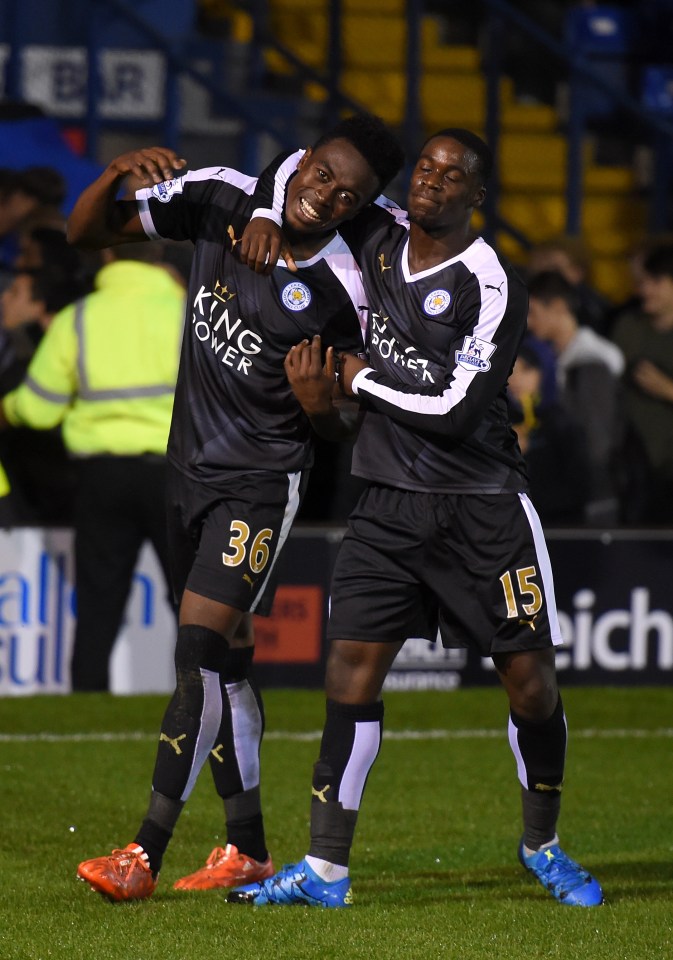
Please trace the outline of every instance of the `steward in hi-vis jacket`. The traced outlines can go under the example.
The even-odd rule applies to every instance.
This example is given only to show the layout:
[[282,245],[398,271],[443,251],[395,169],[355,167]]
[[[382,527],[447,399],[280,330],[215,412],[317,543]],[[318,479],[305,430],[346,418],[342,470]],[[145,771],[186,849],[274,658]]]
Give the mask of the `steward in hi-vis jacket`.
[[94,292],[58,313],[40,343],[21,385],[2,399],[3,418],[8,425],[47,430],[61,423],[65,447],[77,462],[78,482],[75,509],[75,573],[77,593],[77,617],[72,664],[72,685],[74,690],[108,690],[108,662],[122,619],[139,550],[146,538],[152,542],[166,576],[165,457],[179,358],[186,291],[168,271],[156,263],[157,251],[150,246],[132,244],[105,253],[106,263],[97,275]]

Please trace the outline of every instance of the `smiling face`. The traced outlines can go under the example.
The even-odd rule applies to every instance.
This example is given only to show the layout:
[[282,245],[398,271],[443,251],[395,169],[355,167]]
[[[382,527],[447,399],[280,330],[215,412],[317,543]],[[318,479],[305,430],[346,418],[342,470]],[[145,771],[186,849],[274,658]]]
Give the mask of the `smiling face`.
[[468,226],[474,207],[481,206],[486,195],[479,169],[479,162],[472,150],[451,137],[437,136],[428,141],[423,148],[412,173],[407,198],[407,206],[410,222],[418,225],[428,232],[435,233],[447,232]]
[[314,151],[309,148],[298,164],[298,171],[288,184],[284,215],[286,228],[289,232],[300,235],[322,235],[335,229],[341,222],[351,219],[376,196],[379,190],[379,182],[375,173],[361,154],[347,139],[336,139],[320,146]]

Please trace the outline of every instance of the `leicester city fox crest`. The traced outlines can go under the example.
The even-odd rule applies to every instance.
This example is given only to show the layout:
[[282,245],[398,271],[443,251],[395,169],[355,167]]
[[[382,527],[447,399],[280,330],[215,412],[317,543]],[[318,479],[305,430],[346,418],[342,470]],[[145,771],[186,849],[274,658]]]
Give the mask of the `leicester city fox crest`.
[[299,281],[294,281],[286,286],[283,290],[281,296],[282,300],[286,307],[293,311],[300,311],[306,309],[309,305],[311,301],[311,293],[308,287],[303,283]]
[[475,337],[465,337],[462,350],[456,350],[456,360],[457,364],[467,370],[475,372],[485,372],[489,370],[491,366],[489,359],[496,349],[496,345]]
[[449,291],[442,289],[438,289],[431,292],[424,300],[423,309],[428,316],[436,316],[445,311],[451,303],[451,295]]

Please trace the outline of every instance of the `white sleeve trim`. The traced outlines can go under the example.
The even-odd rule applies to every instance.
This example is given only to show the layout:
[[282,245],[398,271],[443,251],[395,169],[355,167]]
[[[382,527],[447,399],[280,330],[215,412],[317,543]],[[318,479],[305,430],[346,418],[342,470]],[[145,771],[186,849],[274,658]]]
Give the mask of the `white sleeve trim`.
[[353,379],[351,386],[353,393],[357,396],[359,392],[359,387],[370,373],[375,373],[374,369],[370,367],[364,367],[357,373]]
[[136,195],[137,199],[138,209],[142,227],[148,238],[154,240],[160,240],[165,239],[156,230],[151,214],[147,197],[141,197],[139,191]]
[[277,216],[273,210],[266,208],[261,208],[261,207],[254,210],[251,215],[251,219],[258,218],[266,218],[270,219],[275,222],[280,226],[281,225],[280,220]]
[[272,208],[257,208],[251,217],[262,216],[273,220],[278,226],[282,226],[286,186],[291,175],[296,171],[298,163],[305,153],[305,149],[300,149],[285,159],[276,172],[272,204]]

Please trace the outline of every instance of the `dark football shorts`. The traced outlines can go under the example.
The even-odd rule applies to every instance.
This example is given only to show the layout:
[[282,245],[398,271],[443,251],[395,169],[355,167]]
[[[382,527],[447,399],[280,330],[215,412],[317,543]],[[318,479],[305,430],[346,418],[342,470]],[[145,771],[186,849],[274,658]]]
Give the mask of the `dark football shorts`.
[[556,607],[550,561],[539,518],[526,494],[465,494],[455,495],[415,492],[373,485],[364,492],[349,520],[347,531],[339,549],[332,578],[330,615],[327,638],[382,642],[401,642],[415,636],[435,641],[439,630],[445,647],[473,647],[484,657],[495,653],[544,648],[562,643]]
[[197,483],[169,464],[168,487],[168,531],[172,586],[177,602],[185,589],[244,611],[269,616],[277,583],[277,562],[299,508],[308,478],[308,471],[289,474],[266,471],[246,473],[227,471],[214,483]]

